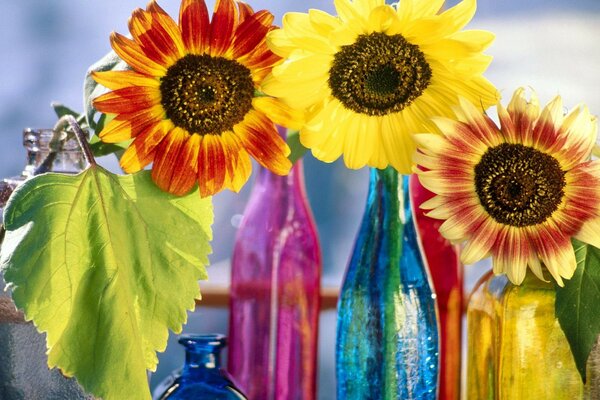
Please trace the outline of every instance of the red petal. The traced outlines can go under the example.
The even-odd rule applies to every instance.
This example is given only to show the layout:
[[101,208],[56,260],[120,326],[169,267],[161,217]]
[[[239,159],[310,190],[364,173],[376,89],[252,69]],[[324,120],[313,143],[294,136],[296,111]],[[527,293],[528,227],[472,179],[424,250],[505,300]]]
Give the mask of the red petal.
[[158,124],[162,118],[162,111],[155,108],[135,112],[130,114],[119,114],[105,126],[99,134],[102,141],[109,143],[118,143],[126,140],[129,138],[137,136],[139,133],[144,131],[151,125]]
[[232,42],[234,33],[237,23],[237,9],[233,0],[217,0],[211,24],[210,45],[210,54],[213,56],[221,56],[228,50]]
[[171,47],[166,43],[162,35],[152,29],[152,18],[150,14],[141,9],[136,9],[132,14],[129,20],[128,27],[133,37],[147,57],[159,64],[167,66],[175,62],[178,56],[171,41]]
[[248,4],[244,2],[238,0],[237,4],[239,9],[239,19],[240,23],[246,19],[248,17],[253,14],[254,14],[252,7]]
[[160,83],[158,79],[130,70],[123,71],[92,71],[91,74],[92,78],[98,83],[111,90],[120,89],[131,86],[159,87]]
[[279,135],[275,127],[274,123],[265,116],[257,111],[252,110],[246,114],[242,122],[234,126],[234,131],[243,146],[261,165],[275,173],[281,175],[287,174],[291,168],[291,163],[287,157],[290,153],[290,149],[285,142]]
[[196,180],[197,172],[198,139],[181,129],[175,128],[169,132],[156,148],[152,173],[152,177],[156,184],[163,190],[176,195],[183,195],[189,192],[192,188]]
[[138,135],[120,159],[120,165],[126,173],[131,173],[136,172],[142,169],[152,162],[154,158],[155,150],[158,145],[166,136],[170,127],[166,121],[165,121],[149,127]]
[[224,185],[227,169],[227,164],[232,160],[227,160],[225,154],[222,141],[220,136],[208,134],[202,138],[200,151],[198,155],[198,180],[200,193],[201,197],[209,196],[221,191]]
[[113,114],[128,113],[151,108],[160,103],[160,93],[154,88],[132,86],[120,89],[107,93],[98,97],[93,100],[94,107],[100,112]]
[[257,72],[256,69],[264,69],[268,68],[267,75],[273,67],[283,59],[269,50],[267,46],[266,41],[257,46],[256,50],[250,53],[239,58],[238,61],[247,67],[252,70],[253,74]]
[[224,184],[228,188],[234,192],[238,192],[248,180],[252,169],[252,164],[249,155],[241,146],[233,133],[234,132],[226,132],[221,135],[223,139],[224,147],[226,151],[227,164],[227,173]]
[[148,58],[140,46],[134,41],[118,33],[113,32],[110,37],[112,47],[119,57],[125,61],[128,65],[138,72],[150,76],[164,76],[166,72],[166,67]]
[[151,0],[147,7],[147,11],[151,13],[153,21],[153,28],[160,30],[161,34],[165,37],[164,40],[172,42],[176,49],[171,49],[181,57],[185,54],[185,47],[182,38],[180,29],[172,18],[153,0]]
[[201,54],[204,50],[209,40],[210,30],[210,24],[208,11],[204,0],[183,0],[180,10],[179,23],[184,44],[190,53]]
[[250,16],[241,23],[236,30],[233,45],[233,57],[237,58],[245,54],[252,52],[261,42],[265,40],[266,35],[269,31],[274,18],[272,14],[266,10],[262,10],[257,13]]

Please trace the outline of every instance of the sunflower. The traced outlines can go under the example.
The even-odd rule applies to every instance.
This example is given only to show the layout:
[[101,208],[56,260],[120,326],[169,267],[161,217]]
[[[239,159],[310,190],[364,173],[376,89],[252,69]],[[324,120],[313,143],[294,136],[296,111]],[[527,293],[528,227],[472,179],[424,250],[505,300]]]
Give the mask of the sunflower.
[[290,151],[284,140],[279,136],[274,123],[294,127],[302,116],[274,98],[261,95],[258,90],[263,79],[281,59],[267,48],[266,35],[272,28],[273,15],[264,10],[255,13],[248,5],[236,0],[217,0],[211,23],[204,0],[182,0],[178,24],[152,0],[146,10],[136,9],[129,20],[130,39],[116,33],[111,34],[111,47],[132,69],[125,71],[97,72],[93,74],[95,80],[113,91],[94,99],[94,105],[100,112],[116,115],[99,134],[104,142],[115,143],[134,138],[119,162],[126,173],[136,172],[152,162],[152,178],[161,189],[179,195],[188,193],[198,181],[201,196],[212,195],[226,187],[238,192],[251,173],[250,154],[264,167],[281,176],[288,173],[291,165],[287,157]]
[[410,134],[430,131],[430,116],[451,116],[460,95],[486,108],[498,101],[497,91],[482,75],[492,59],[481,52],[495,39],[492,33],[484,31],[459,31],[471,20],[476,8],[476,0],[465,0],[444,12],[438,14],[444,0],[403,0],[395,5],[386,5],[384,0],[334,0],[338,15],[334,17],[320,10],[311,10],[307,13],[289,13],[284,16],[282,29],[270,32],[267,39],[269,47],[277,54],[286,58],[286,62],[274,68],[262,85],[265,93],[279,97],[293,108],[306,111],[306,124],[300,131],[301,144],[311,149],[315,158],[331,163],[342,155],[347,167],[357,169],[366,165],[383,168],[390,164],[402,173],[410,173],[415,145]]
[[534,92],[528,102],[523,88],[516,91],[506,110],[501,104],[497,105],[500,127],[468,101],[462,101],[457,111],[458,121],[444,118],[434,119],[438,130],[443,135],[427,134],[414,135],[420,152],[415,154],[416,170],[423,185],[437,195],[421,206],[430,210],[429,216],[445,220],[439,229],[443,236],[455,242],[469,241],[462,253],[462,262],[471,264],[492,254],[494,273],[505,273],[514,284],[521,284],[529,267],[539,278],[544,280],[542,262],[557,283],[562,286],[562,278],[570,279],[577,267],[571,237],[600,248],[600,161],[592,161],[590,157],[597,135],[597,121],[582,104],[564,116],[561,97],[556,97],[541,110]]

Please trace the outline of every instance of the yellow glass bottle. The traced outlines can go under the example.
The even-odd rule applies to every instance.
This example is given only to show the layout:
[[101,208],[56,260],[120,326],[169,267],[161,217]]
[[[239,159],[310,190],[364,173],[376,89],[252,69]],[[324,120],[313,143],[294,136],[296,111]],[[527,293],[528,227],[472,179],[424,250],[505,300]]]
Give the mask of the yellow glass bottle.
[[495,276],[490,272],[479,281],[469,301],[467,315],[467,400],[495,400],[546,399],[559,400],[600,399],[599,371],[600,363],[600,352],[597,344],[592,352],[588,364],[588,383],[584,386],[578,372],[566,338],[555,316],[555,292],[553,283],[543,282],[529,272],[521,286],[512,285],[504,275]]

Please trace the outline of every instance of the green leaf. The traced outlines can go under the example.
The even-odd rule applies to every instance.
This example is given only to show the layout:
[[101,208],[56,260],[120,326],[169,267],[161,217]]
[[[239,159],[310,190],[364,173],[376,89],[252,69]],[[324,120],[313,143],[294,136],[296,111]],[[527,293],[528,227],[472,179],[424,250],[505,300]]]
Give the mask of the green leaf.
[[94,72],[114,70],[126,70],[129,66],[113,51],[111,51],[95,63],[88,69],[84,82],[84,114],[85,114],[88,126],[98,134],[97,123],[95,119],[97,112],[92,103],[93,99],[107,91],[104,87],[100,85],[92,78],[91,73]]
[[51,106],[59,119],[60,118],[66,115],[70,115],[76,118],[80,117],[80,113],[79,113],[64,105],[60,103],[56,102],[51,102]]
[[573,244],[577,260],[577,268],[572,278],[565,281],[565,286],[561,288],[557,286],[555,312],[568,341],[578,369],[584,383],[586,379],[586,364],[590,353],[600,333],[600,314],[597,309],[600,304],[600,249],[574,239]]
[[127,149],[127,148],[133,139],[120,143],[103,143],[97,135],[93,135],[90,139],[89,144],[94,156],[97,157],[104,156],[109,154],[122,152]]
[[0,251],[0,263],[16,304],[42,333],[47,331],[48,367],[59,367],[66,376],[74,376],[87,391],[105,400],[123,400],[150,399],[146,370],[154,370],[157,364],[156,351],[164,351],[169,329],[179,333],[199,294],[197,279],[206,279],[213,215],[211,199],[201,199],[197,191],[183,197],[176,197],[160,190],[152,183],[148,170],[125,176],[114,175],[94,164],[79,175],[43,174],[28,180],[12,194],[5,211],[5,240]]
[[288,157],[292,164],[293,164],[299,159],[303,157],[308,150],[308,149],[301,144],[299,136],[299,131],[294,131],[288,130],[287,139],[287,143],[291,150],[291,152]]

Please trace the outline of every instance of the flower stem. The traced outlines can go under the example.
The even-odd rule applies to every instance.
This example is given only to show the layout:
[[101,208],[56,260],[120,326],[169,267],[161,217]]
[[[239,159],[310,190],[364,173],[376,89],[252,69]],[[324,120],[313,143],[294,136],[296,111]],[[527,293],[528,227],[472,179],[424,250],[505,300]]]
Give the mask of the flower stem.
[[92,166],[97,166],[97,164],[90,147],[85,134],[79,125],[74,117],[70,115],[65,115],[59,119],[59,123],[64,120],[70,125],[80,146],[83,151],[86,161]]

